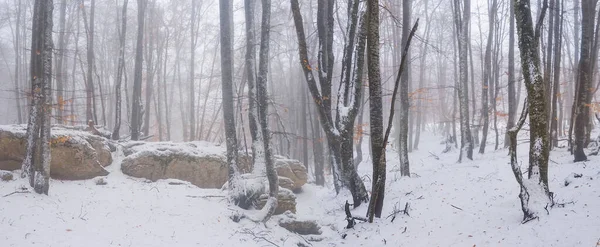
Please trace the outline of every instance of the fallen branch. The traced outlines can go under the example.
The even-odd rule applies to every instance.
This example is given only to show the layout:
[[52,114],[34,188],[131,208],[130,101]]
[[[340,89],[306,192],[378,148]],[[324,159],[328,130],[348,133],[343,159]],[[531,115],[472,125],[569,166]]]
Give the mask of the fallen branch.
[[401,213],[410,217],[409,213],[408,212],[410,208],[410,206],[408,202],[406,202],[404,209],[400,210],[397,207],[398,204],[395,205],[392,213],[386,217],[386,219],[392,217],[391,221],[392,223],[395,219],[398,213]]
[[463,211],[463,209],[454,205],[450,204],[451,206],[459,210]]
[[263,231],[256,233],[255,233],[249,229],[244,229],[239,233],[251,235],[255,241],[258,240],[262,240],[267,242],[275,246],[279,247],[280,246],[276,244],[265,237],[267,234],[267,233]]
[[430,151],[430,153],[429,151],[430,157],[434,157],[436,160],[440,160],[439,156],[436,155]]
[[6,197],[10,196],[14,194],[29,193],[31,192],[27,190],[23,190],[21,191],[15,191],[11,193],[5,195],[2,197]]

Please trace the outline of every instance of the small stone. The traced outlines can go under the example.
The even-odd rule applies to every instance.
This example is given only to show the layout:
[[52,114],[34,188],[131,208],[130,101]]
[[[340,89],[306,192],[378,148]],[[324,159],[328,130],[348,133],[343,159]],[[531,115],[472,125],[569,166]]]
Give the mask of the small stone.
[[13,180],[13,174],[11,172],[5,171],[0,171],[0,180],[3,181],[9,181]]
[[95,184],[98,185],[106,185],[107,183],[106,179],[103,177],[99,177],[101,178],[96,178],[95,180]]
[[292,232],[302,235],[320,235],[322,232],[320,228],[322,228],[314,221],[302,221],[293,220],[289,221],[283,221],[279,223],[280,226]]

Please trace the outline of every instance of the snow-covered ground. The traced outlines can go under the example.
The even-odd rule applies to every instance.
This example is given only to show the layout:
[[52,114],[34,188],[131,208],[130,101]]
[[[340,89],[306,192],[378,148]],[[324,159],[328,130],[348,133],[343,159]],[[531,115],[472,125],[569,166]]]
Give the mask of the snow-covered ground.
[[[441,138],[425,133],[422,137],[420,148],[410,154],[412,178],[400,178],[398,167],[398,156],[392,151],[388,152],[388,171],[384,212],[384,217],[372,224],[359,222],[354,229],[345,229],[344,202],[351,198],[346,191],[336,196],[332,188],[322,188],[307,183],[298,197],[298,219],[315,219],[322,225],[322,237],[308,236],[301,237],[277,226],[278,216],[272,219],[265,225],[244,220],[237,224],[228,218],[236,210],[228,205],[221,190],[200,189],[190,184],[172,185],[166,180],[150,183],[123,175],[118,168],[123,155],[117,155],[105,185],[96,185],[95,180],[77,181],[51,181],[50,196],[22,192],[3,197],[26,186],[26,181],[21,179],[0,183],[0,246],[194,246],[297,246],[298,242],[310,246],[561,246],[600,246],[600,158],[591,155],[589,162],[573,163],[572,158],[564,148],[552,151],[550,166],[550,189],[555,193],[555,200],[565,206],[550,209],[550,214],[523,225],[518,193],[518,186],[511,171],[506,149],[494,150],[490,144],[485,155],[476,154],[474,161],[457,163],[457,150],[441,155],[444,146],[439,142]],[[359,166],[359,173],[364,176],[365,183],[370,190],[370,161],[366,160]],[[388,217],[395,209],[403,209],[407,201],[410,205],[409,216],[398,214],[393,223]],[[526,163],[528,143],[519,145],[520,162]],[[353,210],[354,215],[365,216],[367,204]],[[363,150],[369,150],[367,140]],[[582,174],[581,178],[574,178],[574,174]]]

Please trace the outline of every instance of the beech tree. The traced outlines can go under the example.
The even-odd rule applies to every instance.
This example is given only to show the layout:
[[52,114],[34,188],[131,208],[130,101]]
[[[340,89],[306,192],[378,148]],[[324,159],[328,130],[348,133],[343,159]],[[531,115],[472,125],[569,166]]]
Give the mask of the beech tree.
[[[345,34],[346,38],[343,53],[340,84],[337,95],[337,103],[334,110],[332,102],[332,86],[334,61],[333,50],[334,1],[318,1],[317,28],[319,47],[317,66],[313,66],[308,56],[308,49],[303,21],[298,0],[290,0],[292,13],[298,41],[299,61],[310,92],[317,107],[320,122],[326,136],[330,154],[335,188],[337,193],[343,185],[348,188],[352,194],[354,208],[368,201],[368,195],[363,182],[356,171],[353,160],[353,146],[354,124],[361,102],[362,92],[362,73],[364,65],[364,38],[361,40],[357,30],[359,25],[359,9],[360,1],[352,0],[348,2],[348,16]],[[318,68],[316,78],[314,68]]]
[[590,106],[593,95],[589,91],[593,91],[592,82],[594,71],[594,64],[596,60],[594,51],[595,41],[598,37],[594,37],[594,28],[597,0],[582,0],[582,7],[581,36],[581,40],[579,61],[578,68],[578,75],[574,101],[574,109],[573,118],[575,121],[571,123],[574,127],[575,139],[573,145],[574,162],[588,160],[584,150],[587,144],[590,116]]
[[36,0],[34,4],[32,27],[31,59],[30,62],[32,104],[29,110],[29,118],[27,128],[27,136],[26,151],[22,166],[22,177],[29,177],[29,181],[35,192],[40,193],[48,194],[49,188],[51,153],[50,153],[52,98],[51,88],[52,80],[52,63],[53,43],[52,39],[53,17],[53,0]]
[[142,104],[141,100],[142,88],[142,77],[143,55],[144,28],[145,18],[145,13],[147,4],[147,0],[137,0],[138,6],[138,26],[136,46],[136,53],[135,60],[133,92],[132,98],[131,131],[131,140],[138,140],[140,137],[140,129],[142,121]]
[[473,160],[473,149],[474,145],[470,127],[469,114],[468,73],[468,45],[470,14],[470,0],[464,0],[461,8],[460,0],[454,0],[454,21],[457,34],[459,63],[458,61],[459,73],[458,87],[457,91],[459,100],[461,143],[461,147],[460,151],[459,162],[462,161],[464,156],[468,159]]
[[[522,74],[527,91],[527,101],[526,106],[529,113],[530,137],[530,144],[528,174],[527,179],[523,178],[521,170],[516,161],[516,133],[511,142],[511,167],[520,186],[520,197],[523,214],[523,223],[539,217],[546,212],[547,207],[551,206],[552,202],[548,185],[548,164],[549,150],[547,109],[544,88],[544,83],[541,72],[539,49],[540,29],[547,7],[547,0],[544,1],[544,5],[534,30],[529,0],[513,0],[520,53]],[[519,119],[518,129],[524,123]],[[526,117],[521,116],[521,120]],[[510,130],[519,131],[514,129]]]
[[121,94],[121,86],[125,68],[125,43],[127,23],[127,12],[128,0],[124,0],[122,8],[121,21],[121,27],[119,30],[119,52],[117,72],[115,87],[115,123],[113,128],[112,137],[113,140],[117,140],[120,138],[121,118],[122,97]]
[[230,194],[235,202],[238,198],[239,181],[238,160],[238,148],[235,121],[235,115],[233,89],[233,58],[232,54],[233,46],[232,17],[233,10],[231,0],[219,0],[220,23],[221,63],[222,95],[222,108],[225,132],[225,139],[227,152],[228,178],[228,182]]

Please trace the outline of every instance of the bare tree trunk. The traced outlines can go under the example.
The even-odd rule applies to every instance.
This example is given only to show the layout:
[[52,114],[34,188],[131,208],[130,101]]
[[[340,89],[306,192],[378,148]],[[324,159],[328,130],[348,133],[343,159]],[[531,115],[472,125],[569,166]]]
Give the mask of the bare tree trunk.
[[323,149],[324,149],[323,141],[321,134],[321,128],[319,125],[318,114],[315,109],[314,114],[311,110],[310,116],[312,137],[313,150],[314,162],[314,166],[315,184],[320,186],[324,186],[325,182],[324,173],[324,166],[325,158]]
[[460,8],[460,4],[458,0],[454,0],[454,17],[457,29],[458,35],[459,70],[459,82],[458,93],[461,124],[461,149],[459,158],[459,162],[461,162],[465,154],[466,158],[472,160],[473,158],[473,142],[470,128],[468,100],[468,63],[467,59],[468,51],[468,39],[470,16],[470,0],[464,0],[464,4],[463,9]]
[[[415,134],[413,149],[417,150],[419,145],[421,128],[422,122],[423,110],[424,112],[423,105],[424,95],[417,95],[417,114]],[[423,42],[421,52],[422,52],[421,56],[419,72],[419,87],[416,91],[424,90],[425,85],[425,70],[427,66],[426,63],[429,44]],[[430,36],[430,23],[429,25],[430,18],[428,6],[428,1],[426,0],[424,2],[425,7],[424,7],[427,23],[425,27],[425,40],[429,40]],[[408,26],[405,26],[405,29],[408,29]]]
[[145,101],[145,105],[143,109],[144,114],[143,115],[144,118],[142,132],[146,136],[150,136],[150,126],[151,104],[153,92],[154,82],[155,69],[156,65],[154,63],[154,40],[157,39],[156,35],[154,31],[156,27],[154,21],[156,9],[156,0],[151,3],[149,12],[147,15],[146,32],[146,48],[147,52],[145,62],[146,60],[146,78]]
[[577,90],[579,86],[579,74],[575,72],[578,71],[578,66],[574,63],[578,63],[580,59],[580,41],[581,21],[579,17],[581,8],[580,6],[581,2],[580,0],[576,0],[574,3],[574,19],[573,17],[574,23],[573,31],[574,33],[574,42],[573,40],[574,48],[574,61],[572,70],[574,78],[573,77],[574,86],[568,86],[569,92],[568,90],[567,94],[572,97],[567,97],[567,99],[574,98],[573,102],[569,108],[571,109],[570,114],[569,113],[570,118],[568,134],[569,147],[572,154],[574,151],[574,144],[572,138],[576,117],[576,111],[577,105],[575,102],[578,97],[574,95],[577,94]]
[[190,46],[191,44],[190,59],[190,73],[189,96],[189,140],[193,140],[196,139],[196,130],[195,132],[196,124],[195,101],[195,54],[198,37],[198,25],[197,21],[198,17],[197,8],[198,8],[196,0],[192,0],[191,15],[191,20],[190,31],[191,39]]
[[259,57],[259,69],[256,86],[257,90],[257,104],[259,123],[263,140],[263,146],[265,158],[266,173],[269,185],[269,197],[264,208],[265,214],[262,220],[264,223],[271,217],[278,205],[277,195],[279,190],[278,180],[278,176],[274,166],[274,159],[270,143],[271,141],[271,134],[268,125],[268,106],[267,83],[267,79],[269,64],[269,55],[271,6],[271,0],[262,0],[262,12],[261,35],[261,39]]
[[582,8],[581,39],[581,43],[580,58],[578,68],[578,84],[574,103],[575,115],[574,129],[575,135],[575,139],[573,147],[574,151],[574,160],[575,162],[588,160],[584,151],[588,126],[591,96],[588,92],[593,78],[593,54],[595,11],[597,0],[583,0],[582,5],[586,8]]
[[[90,121],[94,121],[94,123],[98,123],[94,113],[95,106],[94,102],[94,91],[93,76],[94,60],[95,62],[94,53],[94,30],[95,22],[94,24],[95,8],[95,0],[91,0],[90,5],[90,15],[89,24],[85,26],[87,27],[87,68],[86,91],[86,122]],[[87,23],[87,18],[85,15],[85,9],[84,12],[84,23]]]
[[121,20],[121,27],[119,31],[119,53],[117,73],[115,87],[116,106],[115,107],[115,123],[112,135],[112,140],[117,140],[120,138],[121,116],[122,101],[121,90],[121,85],[125,67],[125,42],[126,38],[127,16],[127,10],[128,0],[124,0],[122,9]]
[[554,47],[554,68],[552,90],[552,107],[551,114],[550,143],[551,147],[558,147],[558,132],[559,134],[558,125],[559,127],[558,120],[557,112],[558,106],[558,99],[560,96],[560,70],[562,51],[562,34],[563,22],[561,10],[563,8],[563,4],[562,4],[557,0],[555,4],[554,13],[554,17],[549,18],[555,18],[554,25],[554,40],[555,38]]
[[57,60],[55,76],[56,76],[56,100],[58,105],[57,110],[56,118],[58,123],[64,124],[63,114],[65,101],[63,94],[64,87],[63,85],[66,77],[64,76],[65,69],[63,68],[64,64],[64,56],[66,48],[65,39],[65,28],[66,4],[66,0],[61,0],[60,4],[59,29],[59,38],[58,40],[59,46],[57,54],[58,59]]
[[[361,38],[357,35],[359,1],[353,0],[348,4],[348,17],[347,36],[342,63],[341,85],[338,91],[338,100],[335,112],[335,118],[332,114],[331,93],[334,57],[333,52],[333,1],[319,1],[317,24],[318,28],[319,47],[318,66],[318,84],[308,57],[306,38],[298,0],[290,0],[299,47],[299,60],[310,92],[317,106],[320,121],[328,142],[333,172],[334,185],[337,193],[343,185],[349,188],[353,198],[355,208],[368,200],[368,195],[364,185],[357,172],[353,162],[353,147],[354,123],[360,104],[362,81],[361,75],[363,70],[365,38]],[[357,59],[353,67],[353,55]],[[349,72],[354,68],[354,73]]]
[[486,145],[489,126],[489,101],[494,101],[495,103],[495,98],[488,98],[488,94],[493,95],[492,93],[488,93],[488,89],[489,89],[493,79],[491,58],[492,54],[492,48],[494,37],[494,32],[495,22],[497,7],[497,0],[493,0],[492,5],[489,12],[489,22],[488,38],[485,53],[484,72],[483,76],[482,93],[482,107],[481,112],[483,120],[483,129],[481,141],[479,148],[479,153],[483,154],[485,151]]
[[31,67],[31,73],[32,83],[31,94],[33,98],[33,104],[30,108],[27,132],[27,137],[26,152],[22,167],[23,172],[22,177],[29,176],[29,181],[35,192],[48,195],[49,188],[50,168],[51,157],[50,148],[51,132],[50,134],[52,104],[51,100],[52,96],[51,88],[52,80],[52,61],[53,43],[52,39],[53,17],[53,0],[35,0],[32,24]]
[[133,96],[132,108],[131,133],[131,140],[138,140],[140,136],[141,119],[142,115],[141,108],[142,75],[143,53],[144,29],[145,17],[145,13],[147,4],[147,0],[137,0],[138,4],[138,30],[136,48],[136,53],[134,73]]
[[[400,97],[400,101],[399,132],[399,150],[400,168],[401,176],[406,176],[410,177],[410,167],[408,158],[409,146],[412,140],[408,138],[409,132],[409,117],[410,107],[409,98],[410,100],[409,91],[410,84],[409,77],[409,73],[403,73],[401,76],[401,82],[399,90]],[[402,34],[402,48],[406,47],[410,30],[408,28],[410,25],[410,12],[412,0],[403,1],[403,14],[402,21],[403,25]],[[407,65],[407,70],[410,70],[410,61]]]
[[233,13],[231,0],[219,0],[220,20],[221,65],[222,87],[222,103],[226,142],[227,154],[228,173],[229,177],[228,182],[231,195],[235,195],[238,189],[239,172],[237,167],[238,161],[238,151],[237,138],[235,126],[235,116],[233,92],[233,53],[232,55],[233,45],[232,14]]
[[[385,192],[386,168],[386,156],[384,139],[382,91],[380,68],[379,33],[379,7],[378,0],[368,0],[367,3],[367,58],[369,86],[370,130],[371,151],[373,171],[371,200],[369,204],[369,221],[373,222],[373,216],[381,217]],[[403,31],[409,27],[405,25]],[[404,43],[405,47],[408,44]]]
[[516,113],[518,102],[515,95],[516,93],[515,82],[516,84],[515,77],[515,29],[514,8],[514,4],[509,4],[509,40],[508,49],[509,47],[508,56],[508,87],[508,115],[506,136],[504,146],[509,148],[510,144],[510,138],[507,132],[514,127],[515,123]]
[[254,17],[254,0],[245,0],[244,3],[245,7],[246,35],[246,44],[245,65],[248,88],[248,116],[249,126],[252,142],[253,163],[255,163],[256,155],[256,145],[258,145],[258,131],[259,122],[258,124],[256,105],[255,77],[256,73],[255,62],[256,48],[255,50]]
[[14,50],[15,48],[15,79],[14,77],[15,83],[15,98],[17,110],[17,119],[19,124],[23,123],[22,109],[21,104],[21,91],[20,86],[21,80],[21,40],[20,42],[21,34],[21,17],[22,7],[21,0],[18,0],[17,5],[17,17],[15,31]]
[[[522,73],[527,90],[528,100],[527,108],[530,114],[530,143],[528,177],[528,181],[523,181],[520,169],[516,170],[513,164],[513,172],[515,172],[515,176],[521,187],[520,198],[524,214],[523,223],[540,216],[552,203],[548,186],[548,164],[549,150],[547,109],[544,91],[544,82],[541,74],[539,52],[539,41],[541,25],[547,8],[547,4],[546,0],[535,29],[534,29],[532,20],[529,0],[512,0],[515,7],[515,18],[518,31]],[[511,146],[516,146],[516,141],[512,141]]]

